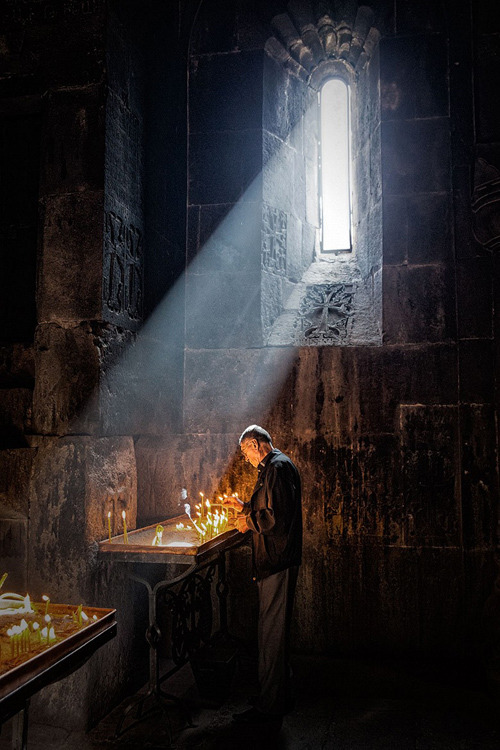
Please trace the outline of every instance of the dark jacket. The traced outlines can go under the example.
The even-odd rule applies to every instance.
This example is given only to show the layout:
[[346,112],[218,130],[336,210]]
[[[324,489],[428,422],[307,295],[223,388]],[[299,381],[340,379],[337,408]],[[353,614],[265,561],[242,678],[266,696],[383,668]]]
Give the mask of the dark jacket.
[[253,532],[252,536],[254,575],[258,580],[290,567],[300,565],[302,549],[302,531],[301,486],[299,473],[292,461],[278,449],[273,449],[258,466],[258,477],[251,499],[244,507],[248,525]]

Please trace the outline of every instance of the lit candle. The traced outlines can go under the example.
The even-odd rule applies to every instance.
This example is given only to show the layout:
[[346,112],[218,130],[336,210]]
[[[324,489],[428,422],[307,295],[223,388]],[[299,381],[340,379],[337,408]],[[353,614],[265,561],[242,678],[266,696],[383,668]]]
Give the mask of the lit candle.
[[43,602],[44,600],[46,604],[45,609],[45,615],[47,615],[50,601],[50,599],[47,595],[43,595],[42,598]]
[[20,627],[21,648],[22,652],[31,650],[30,649],[29,634],[28,624],[24,618],[21,620]]
[[37,639],[39,644],[41,641],[41,635],[39,627],[40,627],[38,621],[37,623],[36,621],[32,623],[32,631],[37,634]]
[[109,540],[111,543],[111,512],[108,512],[107,516],[108,524],[108,534]]
[[82,608],[82,604],[80,604],[77,609],[73,614],[73,621],[80,626],[81,626],[82,622],[81,618]]
[[124,544],[128,544],[128,538],[126,520],[126,514],[124,509],[122,512],[123,524],[123,528]]

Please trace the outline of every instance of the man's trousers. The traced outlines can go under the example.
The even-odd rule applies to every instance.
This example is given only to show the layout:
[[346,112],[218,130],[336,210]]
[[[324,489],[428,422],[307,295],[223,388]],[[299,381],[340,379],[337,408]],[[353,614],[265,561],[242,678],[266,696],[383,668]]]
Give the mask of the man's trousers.
[[259,613],[258,630],[260,695],[255,705],[257,709],[263,712],[282,716],[291,710],[293,700],[291,692],[291,677],[289,661],[290,651],[290,630],[294,597],[299,567],[292,567],[258,581],[259,603]]

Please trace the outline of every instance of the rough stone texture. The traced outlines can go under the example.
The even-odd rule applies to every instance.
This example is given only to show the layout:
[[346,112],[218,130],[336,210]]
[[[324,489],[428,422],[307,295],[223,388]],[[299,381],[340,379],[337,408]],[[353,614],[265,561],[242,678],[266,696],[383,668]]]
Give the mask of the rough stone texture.
[[447,50],[446,37],[438,34],[397,37],[381,41],[381,97],[382,119],[402,119],[423,118],[444,116],[448,114]]
[[388,195],[397,194],[444,191],[449,188],[450,169],[449,126],[447,118],[437,118],[425,120],[385,121],[382,125],[382,141],[383,155],[382,168],[384,192]]
[[458,334],[460,338],[489,338],[493,336],[492,323],[493,299],[493,276],[491,259],[486,257],[463,260],[457,267],[457,296],[459,305],[458,312]]
[[[261,132],[256,131],[225,131],[223,141],[220,133],[197,133],[192,135],[190,139],[190,204],[207,204],[234,203],[239,200],[253,202],[260,193],[262,159],[261,140]],[[210,174],[210,180],[205,179]]]
[[33,477],[30,490],[30,580],[34,595],[40,596],[57,580],[57,595],[63,602],[83,598],[88,599],[92,592],[92,576],[96,563],[95,541],[107,537],[107,512],[112,510],[112,532],[121,534],[123,525],[121,510],[127,511],[127,524],[131,529],[135,527],[137,501],[135,460],[132,438],[109,438],[65,437],[61,438],[34,438],[38,449],[33,465]]
[[[263,419],[269,408],[274,402],[289,371],[289,367],[294,355],[290,350],[270,349],[253,349],[246,350],[232,349],[219,351],[195,351],[186,353],[185,404],[184,408],[185,420],[184,426],[188,433],[220,432],[233,432],[234,426],[249,423]],[[213,373],[213,377],[207,378],[207,373]]]
[[55,323],[39,326],[37,331],[36,344],[36,376],[33,398],[33,426],[36,432],[43,434],[63,434],[84,430],[88,431],[97,418],[95,403],[93,399],[98,385],[99,361],[98,351],[94,339],[94,332],[90,324],[84,323],[71,328],[64,328]]
[[172,435],[168,437],[141,437],[135,445],[136,453],[138,481],[138,506],[141,525],[170,516],[184,513],[184,501],[181,497],[182,488],[188,491],[188,501],[192,506],[199,501],[198,492],[203,492],[208,497],[218,493],[226,493],[230,490],[242,494],[250,489],[253,479],[249,465],[245,465],[238,446],[239,434],[222,434],[213,433],[204,435],[188,434]]
[[[101,430],[106,434],[160,434],[178,430],[182,420],[180,397],[182,390],[182,372],[183,356],[166,331],[167,322],[172,323],[174,318],[169,315],[170,309],[169,304],[155,313],[141,333],[133,341],[130,334],[110,331],[101,340],[100,348],[101,362],[101,375],[99,389],[99,406]],[[162,341],[160,333],[165,333]]]
[[46,197],[43,212],[43,235],[40,265],[40,281],[37,292],[38,322],[88,320],[100,317],[102,306],[102,272],[103,202],[103,192],[97,190]]
[[262,120],[262,80],[263,56],[260,50],[236,54],[204,55],[193,60],[190,78],[190,133],[201,132],[205,133],[259,128]]
[[161,340],[161,334],[165,332],[166,320],[172,321],[168,305],[158,313],[158,319],[150,321],[139,337],[130,332],[107,324],[83,323],[76,327],[64,328],[52,323],[38,328],[36,344],[37,377],[34,394],[33,421],[34,429],[41,434],[95,433],[112,435],[117,434],[156,433],[179,421],[178,391],[181,386],[179,351],[168,338]]
[[33,387],[34,379],[34,349],[32,345],[28,344],[18,343],[0,347],[0,383],[2,388],[17,387]]
[[261,203],[191,206],[189,215],[190,229],[188,251],[189,271],[196,273],[208,273],[256,271],[260,268],[260,251],[261,229],[260,224],[262,208]]
[[260,297],[260,274],[232,273],[188,274],[186,286],[186,306],[189,311],[186,321],[186,342],[188,347],[197,349],[202,348],[218,348],[234,347],[239,345],[258,346],[262,341],[262,332],[258,313]]
[[407,203],[406,196],[394,195],[384,196],[383,205],[383,234],[384,262],[385,266],[392,265],[397,265],[407,263],[408,257],[408,224]]
[[384,268],[384,339],[387,344],[400,343],[436,342],[455,338],[454,298],[455,294],[453,278],[446,266],[425,266],[389,267]]
[[492,453],[495,443],[495,423],[493,406],[488,405],[462,405],[461,410],[462,448],[462,506],[464,533],[464,543],[468,549],[489,550],[496,544],[496,524],[497,510],[493,499],[498,491],[498,478],[495,471],[495,459]]
[[2,593],[11,592],[25,594],[27,589],[28,531],[28,520],[26,516],[9,508],[0,505],[0,570],[8,573],[8,577],[3,587]]
[[104,51],[105,5],[101,0],[94,0],[90,3],[71,2],[47,6],[37,3],[20,6],[16,3],[8,2],[5,15],[6,47],[8,54],[9,74],[19,78],[25,89],[29,85],[30,90],[44,92],[48,83],[54,87],[59,87],[84,85],[102,80]]
[[27,517],[29,513],[29,491],[33,460],[37,449],[29,448],[17,448],[13,449],[0,451],[0,504]]
[[16,447],[25,445],[24,434],[31,431],[32,395],[32,391],[25,388],[13,388],[9,389],[0,389],[0,447]]
[[488,340],[463,340],[459,346],[459,362],[460,396],[462,403],[493,403],[494,399],[495,380],[494,351],[493,342]]
[[480,143],[485,143],[498,141],[498,124],[500,116],[499,105],[493,94],[494,83],[500,72],[499,54],[500,48],[500,42],[498,33],[484,33],[478,36],[475,53],[476,57],[475,66],[476,74],[474,82],[476,101],[477,124],[479,131],[476,136]]
[[102,156],[104,152],[104,104],[102,87],[93,86],[51,91],[44,109],[42,148],[43,159],[41,167],[40,195],[45,197],[52,194],[72,193],[78,191],[102,189],[104,181],[103,162]]
[[407,200],[408,230],[408,262],[415,265],[442,262],[450,262],[452,255],[451,236],[450,201],[448,193],[438,194],[424,195],[409,196]]
[[409,406],[401,406],[401,447],[403,458],[402,490],[406,515],[405,524],[407,531],[406,544],[430,547],[459,547],[461,540],[461,512],[459,500],[460,472],[458,433],[459,426],[457,406]]

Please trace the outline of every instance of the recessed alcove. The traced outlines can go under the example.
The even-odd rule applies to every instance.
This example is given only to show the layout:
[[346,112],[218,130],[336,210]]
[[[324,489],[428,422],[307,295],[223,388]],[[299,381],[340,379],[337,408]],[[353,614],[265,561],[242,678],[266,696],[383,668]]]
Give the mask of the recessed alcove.
[[[308,11],[302,3],[289,3],[288,12],[274,18],[272,23],[275,34],[266,44],[267,59],[264,68],[264,102],[271,103],[269,116],[264,107],[263,124],[266,133],[275,128],[274,137],[285,128],[278,121],[282,110],[273,106],[280,98],[280,91],[286,91],[288,108],[297,115],[282,135],[284,147],[295,149],[294,198],[291,211],[283,202],[283,189],[277,176],[282,168],[277,157],[266,160],[263,167],[264,194],[267,201],[278,205],[282,213],[282,224],[291,228],[283,263],[291,271],[285,272],[288,284],[282,284],[281,294],[268,294],[272,284],[269,277],[277,272],[263,263],[262,297],[264,338],[267,344],[304,346],[381,344],[381,319],[382,219],[378,31],[372,26],[374,15],[372,9],[361,6],[349,21],[324,14],[320,17],[308,16]],[[321,247],[321,211],[325,209],[318,182],[318,169],[320,144],[318,95],[323,84],[333,78],[340,78],[350,89],[352,237],[352,252],[324,253]],[[299,240],[302,262],[300,273],[294,265],[294,226],[297,222],[303,230]]]
[[[262,346],[380,345],[382,326],[382,218],[378,34],[372,9],[360,6],[351,18],[309,17],[305,4],[295,3],[270,22],[274,32],[263,49],[213,55],[202,54],[194,42],[190,56],[189,99],[189,220],[188,253],[190,264],[186,270],[187,307],[195,313],[187,322],[187,346]],[[323,83],[334,75],[344,79],[350,86],[352,154],[352,252],[325,254],[320,248],[319,135],[318,93]],[[225,218],[204,243],[200,240],[202,216],[216,212],[225,205]],[[222,226],[231,227],[233,254],[224,264],[218,246],[222,234],[229,234]],[[260,238],[251,243],[239,236],[250,221],[260,224]],[[261,314],[248,318],[248,305]],[[195,314],[203,298],[203,315]],[[237,269],[234,265],[235,256],[241,259]],[[221,297],[219,283],[225,286]]]

